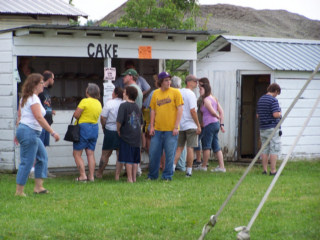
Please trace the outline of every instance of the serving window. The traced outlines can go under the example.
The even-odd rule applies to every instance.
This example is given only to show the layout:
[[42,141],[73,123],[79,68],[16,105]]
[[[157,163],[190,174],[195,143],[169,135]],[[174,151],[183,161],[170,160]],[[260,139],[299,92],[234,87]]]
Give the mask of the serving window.
[[[100,87],[101,93],[101,100],[102,102],[103,88],[103,82],[104,66],[103,59],[79,58],[73,58],[43,57],[18,57],[19,73],[22,68],[21,63],[28,62],[28,66],[31,72],[36,73],[42,73],[46,70],[49,70],[53,72],[55,77],[54,85],[50,90],[52,105],[53,109],[58,110],[74,110],[82,98],[86,97],[85,92],[88,83],[95,83]],[[20,77],[22,81],[18,86],[19,90],[25,78],[20,72]],[[29,60],[25,61],[25,59]]]

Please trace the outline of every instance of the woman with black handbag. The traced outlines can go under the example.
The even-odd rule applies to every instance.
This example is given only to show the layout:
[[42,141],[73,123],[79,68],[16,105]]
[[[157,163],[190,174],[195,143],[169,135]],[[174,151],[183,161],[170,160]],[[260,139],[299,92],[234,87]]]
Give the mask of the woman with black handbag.
[[[98,136],[98,121],[102,108],[101,104],[99,100],[100,96],[100,91],[99,86],[93,83],[89,83],[86,90],[86,94],[87,98],[82,99],[75,111],[73,115],[77,120],[80,127],[80,138],[78,142],[73,142],[73,154],[77,167],[79,170],[80,176],[75,179],[76,181],[83,182],[90,181],[94,181],[95,161],[94,152]],[[84,149],[86,153],[87,157],[89,172],[88,176],[86,175],[84,161],[82,158],[82,153]]]

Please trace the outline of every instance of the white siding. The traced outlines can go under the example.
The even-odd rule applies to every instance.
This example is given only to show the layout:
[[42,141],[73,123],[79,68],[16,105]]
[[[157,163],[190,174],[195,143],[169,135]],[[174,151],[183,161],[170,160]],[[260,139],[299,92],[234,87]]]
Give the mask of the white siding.
[[[67,129],[68,124],[70,124],[71,118],[74,111],[60,110],[62,111],[56,111],[56,115],[53,117],[54,122],[51,127],[60,135],[60,141],[55,142],[53,138],[50,139],[50,145],[47,149],[49,161],[48,159],[48,168],[63,168],[76,167],[73,156],[73,150],[72,143],[63,140],[65,134]],[[100,121],[99,124],[99,134],[97,143],[95,151],[95,155],[96,165],[98,166],[100,159],[102,150],[102,146],[104,135],[101,128]],[[114,165],[116,162],[116,156],[115,150],[109,161],[109,165]],[[86,156],[84,151],[82,156],[84,160],[85,164],[87,164]]]
[[270,72],[270,69],[264,65],[258,62],[253,58],[245,53],[237,47],[231,46],[231,52],[213,52],[197,62],[197,77],[208,77],[211,84],[213,94],[218,98],[220,103],[224,110],[225,116],[224,124],[226,132],[224,133],[219,132],[219,139],[225,158],[234,160],[237,149],[238,125],[237,94],[237,83],[236,85],[237,70],[248,71],[253,74],[257,72]]
[[[285,156],[288,152],[294,141],[297,135],[300,131],[306,120],[320,93],[320,73],[310,83],[302,95],[285,120],[282,125],[283,132],[282,141],[282,155]],[[293,152],[293,157],[301,157],[314,158],[320,156],[320,105],[318,105],[316,110],[303,133],[302,137],[299,140]],[[282,108],[283,116],[312,73],[289,73],[287,74],[283,73],[277,73],[275,80],[281,87],[281,93],[278,97],[281,109]]]
[[[275,81],[281,86],[282,92],[278,99],[284,115],[293,100],[311,74],[310,72],[275,72],[238,48],[232,45],[230,52],[213,52],[197,62],[197,77],[208,77],[212,85],[213,90],[213,94],[217,96],[225,112],[225,125],[226,133],[219,135],[221,146],[227,158],[233,158],[236,147],[238,126],[236,74],[238,70],[242,74],[271,74],[271,82]],[[301,127],[320,93],[320,73],[316,77],[310,84],[299,100],[282,126],[283,133],[282,142],[282,158],[286,155]],[[320,105],[318,107],[297,145],[293,153],[293,157],[299,157],[314,158],[320,156]]]
[[229,71],[231,70],[235,71],[239,70],[262,71],[270,71],[270,68],[264,65],[238,48],[234,46],[231,46],[231,52],[214,52],[209,54],[204,58],[198,61],[197,66],[199,74],[200,72],[199,67],[205,70]]
[[30,16],[13,16],[3,15],[1,16],[0,17],[0,30],[7,29],[15,28],[17,27],[35,24],[69,24],[69,21],[67,17],[63,16],[40,16],[36,19]]
[[13,68],[12,45],[12,32],[0,34],[0,120],[0,162],[0,170],[13,170],[14,168],[15,155],[14,152],[15,147],[13,142],[15,125],[15,115],[16,109],[12,106],[16,106],[16,103],[14,91],[16,91],[16,84],[13,83]]
[[[93,43],[95,47],[100,43],[103,49],[104,49],[105,44],[118,44],[118,49],[117,54],[119,58],[139,58],[138,54],[139,54],[138,50],[139,46],[152,46],[152,59],[175,59],[196,60],[196,42],[162,41],[138,39],[117,39],[113,38],[111,39],[98,37],[94,38],[87,37],[83,38],[77,38],[73,36],[65,37],[66,36],[50,37],[45,37],[42,35],[37,36],[22,36],[14,38],[14,54],[20,56],[26,56],[31,55],[35,56],[80,57],[88,57],[88,51],[87,47],[89,43]],[[95,51],[95,48],[91,49]]]

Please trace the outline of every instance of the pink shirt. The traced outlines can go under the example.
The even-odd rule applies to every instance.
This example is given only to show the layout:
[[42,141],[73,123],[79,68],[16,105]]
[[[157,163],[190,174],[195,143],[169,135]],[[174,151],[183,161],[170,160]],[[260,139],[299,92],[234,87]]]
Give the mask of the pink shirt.
[[[202,105],[200,109],[203,115],[203,123],[204,127],[212,123],[218,122],[218,118],[214,117],[204,105]],[[211,97],[213,96],[207,96],[203,101],[203,103],[205,99],[209,99],[214,110],[217,111],[217,102]]]

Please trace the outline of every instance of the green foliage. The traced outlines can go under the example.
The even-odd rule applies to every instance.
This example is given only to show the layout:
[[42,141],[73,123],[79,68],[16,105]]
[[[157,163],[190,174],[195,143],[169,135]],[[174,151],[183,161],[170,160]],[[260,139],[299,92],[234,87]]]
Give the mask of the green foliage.
[[73,26],[80,26],[80,21],[76,21],[72,19],[69,19],[69,24]]
[[114,24],[103,23],[109,26],[125,27],[146,28],[153,28],[180,29],[196,29],[195,18],[199,12],[199,7],[197,1],[191,0],[159,0],[161,1],[153,0],[128,0],[125,10],[127,12]]
[[[26,198],[14,197],[15,187],[15,175],[0,174],[0,239],[18,240],[23,239],[73,240],[92,239],[117,239],[121,240],[130,239],[143,240],[147,239],[164,240],[198,239],[204,226],[209,220],[210,216],[216,213],[242,175],[247,166],[227,163],[227,173],[193,172],[192,178],[186,178],[184,172],[176,172],[172,182],[156,181],[146,181],[146,172],[133,184],[127,183],[125,177],[120,178],[120,182],[113,181],[114,173],[107,173],[103,178],[92,183],[77,183],[73,180],[75,175],[61,175],[54,179],[45,180],[45,187],[50,190],[50,194],[44,195],[32,195],[34,180],[29,179],[25,188]],[[251,229],[250,233],[251,239],[259,240],[274,239],[280,240],[319,239],[320,233],[319,222],[320,210],[320,161],[301,161],[288,163]],[[207,234],[206,239],[227,240],[236,239],[235,227],[247,225],[273,178],[270,176],[261,174],[261,166],[255,165],[221,214],[215,227]],[[210,162],[210,166],[216,166],[217,162]]]
[[210,36],[209,36],[207,40],[203,41],[201,41],[197,42],[197,52],[199,52],[209,45],[212,41],[216,39],[217,37],[216,35],[212,35]]

